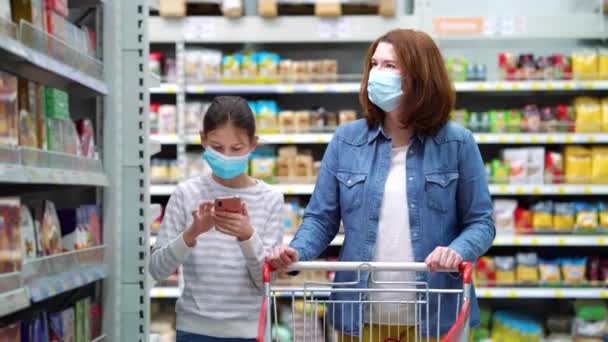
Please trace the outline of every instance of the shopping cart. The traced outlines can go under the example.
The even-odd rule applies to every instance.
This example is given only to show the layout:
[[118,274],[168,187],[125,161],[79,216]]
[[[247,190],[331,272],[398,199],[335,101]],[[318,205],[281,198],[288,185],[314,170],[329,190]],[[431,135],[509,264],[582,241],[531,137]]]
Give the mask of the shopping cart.
[[[368,284],[373,285],[366,288],[356,288],[357,281],[346,283],[339,283],[327,281],[306,281],[303,286],[276,287],[271,285],[272,271],[270,264],[265,265],[263,274],[265,289],[260,316],[257,342],[309,341],[314,342],[332,341],[343,342],[398,342],[423,341],[460,342],[469,340],[469,322],[472,263],[462,263],[458,270],[441,270],[440,272],[461,273],[463,284],[462,289],[430,289],[427,282],[381,282],[374,280],[376,272],[402,272],[419,273],[430,272],[425,263],[349,262],[300,262],[292,265],[288,271],[324,271],[329,272],[344,271],[355,272],[359,280],[364,272],[369,272]],[[333,305],[357,305],[361,313],[359,317],[359,325],[378,326],[377,322],[389,329],[396,328],[396,336],[379,336],[393,333],[368,333],[366,338],[362,332],[356,337],[346,336],[342,333],[334,331],[328,321],[336,321],[327,310]],[[457,308],[454,314],[454,322],[447,334],[440,336],[439,325],[442,296],[456,296]],[[403,325],[401,316],[374,321],[374,314],[365,314],[384,305],[398,306],[398,312],[412,312],[414,317],[407,317],[407,326]],[[330,294],[341,292],[355,293],[356,300],[332,300]],[[437,310],[437,330],[432,332],[430,328],[430,311]],[[377,293],[391,293],[390,300],[376,300]],[[430,296],[436,296],[434,301],[429,300]],[[431,307],[431,302],[437,304]]]

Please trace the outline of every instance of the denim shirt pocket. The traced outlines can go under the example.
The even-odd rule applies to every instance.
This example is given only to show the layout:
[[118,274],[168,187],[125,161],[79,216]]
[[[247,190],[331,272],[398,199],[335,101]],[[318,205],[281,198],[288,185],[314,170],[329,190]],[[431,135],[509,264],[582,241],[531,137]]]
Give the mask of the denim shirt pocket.
[[430,173],[426,173],[425,177],[426,179],[425,188],[427,192],[427,203],[430,208],[437,210],[443,213],[447,212],[450,206],[450,201],[452,201],[455,195],[455,184],[459,177],[459,172],[432,172]]
[[364,185],[367,178],[367,174],[362,172],[342,171],[338,171],[336,175],[339,182],[340,196],[340,204],[344,213],[350,213],[361,206],[364,193]]

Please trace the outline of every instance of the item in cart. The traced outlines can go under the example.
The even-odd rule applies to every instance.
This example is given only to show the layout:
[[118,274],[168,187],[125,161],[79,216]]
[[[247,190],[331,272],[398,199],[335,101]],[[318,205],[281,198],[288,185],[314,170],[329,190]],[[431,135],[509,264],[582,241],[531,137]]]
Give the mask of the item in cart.
[[339,124],[341,125],[357,120],[357,115],[356,111],[352,110],[343,110],[339,112]]
[[538,257],[536,253],[518,253],[516,256],[516,279],[519,284],[537,284],[539,280],[539,264]]
[[75,122],[80,142],[81,156],[87,158],[96,158],[95,144],[94,139],[95,133],[94,128],[92,122],[88,119],[80,119]]
[[566,258],[561,261],[563,280],[565,284],[572,285],[580,285],[586,281],[586,270],[587,258],[572,258],[570,259]]
[[0,71],[0,145],[16,146],[19,142],[19,138],[18,134],[19,130],[18,91],[17,78],[7,73]]
[[39,230],[36,235],[40,241],[41,251],[41,255],[48,256],[57,254],[62,252],[61,237],[61,229],[54,203],[50,201],[43,201],[36,204],[35,214],[39,223],[40,221]]
[[522,115],[522,126],[524,129],[524,131],[531,132],[540,132],[541,128],[541,116],[538,107],[535,105],[528,105],[523,108]]
[[69,96],[67,92],[55,88],[45,87],[45,101],[46,115],[48,118],[61,119],[70,119],[69,106]]
[[572,54],[572,71],[574,79],[585,80],[592,80],[597,79],[598,75],[598,55],[596,51],[590,50],[582,50],[576,52]]
[[564,182],[564,171],[563,158],[561,153],[553,152],[548,151],[545,156],[545,164],[544,179],[545,183],[550,184],[559,184]]
[[173,135],[177,133],[177,110],[175,105],[160,105],[158,111],[158,128],[159,134],[169,135]]
[[591,148],[592,159],[591,183],[596,184],[608,184],[608,148],[606,147],[595,146]]
[[515,218],[515,229],[517,233],[531,233],[533,230],[533,215],[531,211],[523,208],[517,207],[514,214]]
[[496,269],[496,283],[499,285],[511,285],[515,283],[516,276],[515,273],[515,258],[511,256],[494,256],[494,261]]
[[30,211],[26,206],[22,205],[20,215],[21,239],[21,254],[23,258],[23,261],[27,261],[35,259],[38,255],[36,235],[36,231],[35,222]]
[[555,211],[553,219],[553,223],[555,230],[560,231],[570,231],[574,229],[575,223],[575,209],[572,203],[555,203],[554,210]]
[[567,183],[580,184],[589,183],[592,175],[592,153],[590,149],[579,146],[567,146],[565,149],[565,175]]
[[20,202],[18,198],[9,197],[5,198],[0,198],[0,274],[14,272],[20,269],[21,265],[21,254],[20,213]]
[[528,171],[529,157],[528,149],[516,148],[504,149],[502,155],[505,162],[509,164],[509,183],[514,184],[522,184],[527,182],[528,175]]
[[498,233],[511,233],[515,231],[514,213],[517,207],[517,200],[494,200],[494,218],[496,229]]
[[256,113],[256,117],[257,131],[262,134],[272,134],[278,132],[277,118],[279,111],[278,107],[275,101],[258,101],[255,113]]
[[536,230],[553,230],[554,228],[553,216],[554,206],[552,201],[543,201],[536,204],[532,207],[533,217],[533,228]]
[[556,259],[557,260],[547,260],[541,259],[538,266],[540,279],[540,283],[544,285],[560,284],[561,280],[561,276],[560,261]]
[[579,202],[575,202],[574,206],[576,213],[576,218],[575,229],[583,231],[594,231],[598,229],[599,225],[597,208],[593,205],[589,203]]
[[576,114],[575,131],[579,133],[591,133],[596,132],[600,129],[602,120],[602,108],[600,100],[598,98],[586,96],[579,96],[574,101],[574,106]]

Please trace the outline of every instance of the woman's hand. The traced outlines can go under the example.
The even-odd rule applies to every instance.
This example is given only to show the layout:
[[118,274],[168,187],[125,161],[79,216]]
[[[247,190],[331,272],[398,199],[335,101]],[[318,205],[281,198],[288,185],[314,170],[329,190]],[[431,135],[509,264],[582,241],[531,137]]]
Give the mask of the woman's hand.
[[448,247],[438,247],[426,258],[425,262],[431,271],[435,271],[439,269],[457,269],[463,261],[463,259],[457,252],[452,249]]
[[201,202],[196,210],[192,211],[193,222],[184,232],[183,237],[185,242],[187,246],[192,247],[196,246],[196,240],[198,236],[209,231],[214,226],[213,211],[214,206],[212,202]]
[[222,211],[214,211],[214,218],[217,230],[222,233],[235,237],[240,241],[245,241],[250,239],[254,231],[249,222],[249,218],[245,203],[242,203],[241,209],[241,213],[234,213]]
[[278,246],[272,251],[271,255],[267,257],[266,261],[277,271],[284,271],[292,264],[299,260],[298,252],[294,249],[286,245]]

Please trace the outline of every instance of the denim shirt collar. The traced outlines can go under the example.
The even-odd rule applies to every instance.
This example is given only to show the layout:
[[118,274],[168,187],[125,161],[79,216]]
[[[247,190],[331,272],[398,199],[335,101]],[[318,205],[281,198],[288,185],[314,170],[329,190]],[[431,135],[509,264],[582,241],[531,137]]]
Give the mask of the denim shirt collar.
[[[372,126],[371,127],[368,132],[368,143],[370,143],[377,139],[380,134],[381,134],[385,137],[383,138],[389,139],[389,136],[384,129],[383,123],[379,123]],[[424,140],[424,137],[420,134],[416,134],[416,136],[421,144]]]

